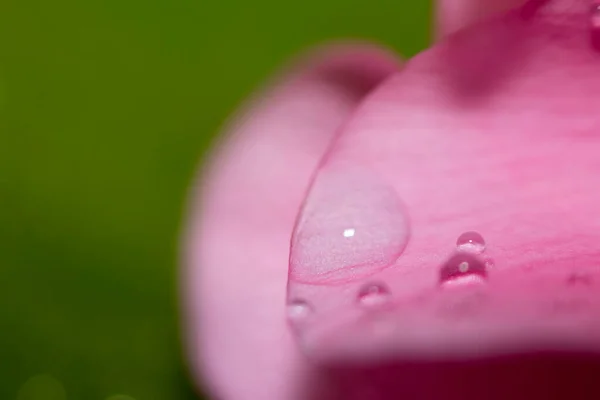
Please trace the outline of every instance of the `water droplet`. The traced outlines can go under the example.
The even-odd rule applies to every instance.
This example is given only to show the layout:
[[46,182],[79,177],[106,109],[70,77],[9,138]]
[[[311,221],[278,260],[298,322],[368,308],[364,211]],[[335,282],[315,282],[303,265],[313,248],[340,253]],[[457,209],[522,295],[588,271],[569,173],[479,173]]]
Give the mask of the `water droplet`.
[[288,304],[287,309],[287,315],[289,320],[296,322],[304,320],[312,313],[312,308],[308,303],[303,300],[293,300]]
[[67,400],[66,391],[61,383],[50,375],[38,375],[29,379],[20,389],[16,400]]
[[392,265],[399,257],[408,243],[410,230],[409,220],[404,206],[394,188],[385,182],[377,175],[361,169],[346,169],[339,171],[324,170],[319,173],[308,195],[294,230],[290,256],[290,279],[297,282],[316,283],[351,282],[368,276]]
[[458,250],[461,251],[468,252],[476,254],[480,254],[484,252],[486,244],[484,239],[482,235],[477,232],[473,231],[469,231],[462,234],[458,237],[456,244]]
[[456,253],[446,261],[440,270],[440,282],[444,285],[461,285],[473,283],[480,283],[485,281],[487,277],[487,271],[485,263],[473,254],[467,253]]
[[384,285],[380,283],[372,283],[363,286],[359,291],[358,295],[358,299],[361,305],[369,307],[379,306],[385,304],[390,298],[390,292],[388,288]]

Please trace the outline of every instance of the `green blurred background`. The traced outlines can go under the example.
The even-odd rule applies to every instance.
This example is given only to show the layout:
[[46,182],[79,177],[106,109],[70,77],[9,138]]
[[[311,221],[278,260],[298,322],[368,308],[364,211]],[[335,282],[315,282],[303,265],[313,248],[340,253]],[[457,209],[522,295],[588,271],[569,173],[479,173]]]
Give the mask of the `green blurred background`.
[[179,341],[179,311],[177,293],[177,244],[186,192],[199,161],[219,127],[240,101],[284,61],[306,47],[334,38],[365,38],[391,45],[408,57],[425,47],[429,39],[430,2],[401,0],[308,0],[288,3],[271,0],[210,2],[206,0],[0,0],[0,399],[38,400],[103,399],[122,393],[138,400],[197,399],[189,382]]

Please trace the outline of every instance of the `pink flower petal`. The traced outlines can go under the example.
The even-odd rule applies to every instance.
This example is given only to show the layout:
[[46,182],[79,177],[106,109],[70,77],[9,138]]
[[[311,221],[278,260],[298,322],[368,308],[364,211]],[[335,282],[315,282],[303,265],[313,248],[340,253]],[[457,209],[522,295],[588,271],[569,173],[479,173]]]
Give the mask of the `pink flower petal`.
[[[304,275],[292,267],[289,284],[289,300],[309,305],[311,314],[291,321],[303,352],[328,372],[341,391],[336,398],[397,398],[410,392],[409,398],[530,398],[600,396],[594,373],[600,362],[590,354],[600,354],[600,220],[597,216],[600,193],[595,184],[600,174],[600,118],[597,110],[600,105],[600,55],[590,46],[588,5],[582,1],[556,1],[534,12],[513,12],[467,30],[409,61],[405,68],[373,93],[352,117],[320,167],[315,188],[318,192],[319,174],[348,178],[338,171],[367,171],[398,194],[410,222],[410,240],[393,264],[355,277],[351,262],[344,281],[309,282],[295,277]],[[461,233],[479,231],[486,241],[485,255],[494,261],[485,274],[476,256],[465,256],[466,266],[447,264]],[[364,307],[359,300],[365,286],[385,284],[388,300],[378,308]],[[336,230],[317,231],[320,241],[311,242],[327,257],[326,245],[356,225],[353,216]],[[466,274],[473,265],[473,278],[440,288],[440,280]],[[589,352],[587,356],[537,356],[535,352]],[[309,195],[300,222],[319,211]],[[359,250],[386,243],[385,237],[368,237]],[[370,204],[362,203],[362,211],[381,207],[375,196]],[[294,251],[314,253],[302,246]],[[362,219],[355,233],[367,225]]]
[[[486,20],[456,34],[410,61],[400,73],[389,55],[372,49],[347,50],[330,55],[267,93],[234,128],[203,179],[187,242],[186,298],[188,307],[190,352],[197,372],[213,393],[223,399],[495,399],[600,398],[596,375],[600,363],[594,355],[600,348],[600,218],[596,218],[600,195],[594,183],[600,173],[600,116],[600,56],[590,45],[589,1],[581,0],[553,0],[540,9],[528,8]],[[480,232],[486,241],[484,254],[453,257],[458,236],[467,231]],[[287,297],[293,338],[284,322],[288,260],[290,265]],[[585,356],[561,353],[576,350],[590,352]],[[315,185],[304,198],[312,177]],[[357,241],[350,247],[345,239]]]
[[304,399],[305,381],[311,378],[311,372],[289,334],[285,318],[285,297],[290,237],[299,208],[313,172],[335,133],[366,94],[399,67],[396,57],[381,49],[361,44],[329,46],[302,60],[249,105],[228,130],[228,136],[215,153],[192,198],[192,213],[185,246],[186,267],[183,284],[187,311],[189,351],[196,374],[212,394],[222,399]]
[[436,12],[436,35],[439,39],[491,16],[499,12],[505,11],[523,4],[527,0],[438,0]]

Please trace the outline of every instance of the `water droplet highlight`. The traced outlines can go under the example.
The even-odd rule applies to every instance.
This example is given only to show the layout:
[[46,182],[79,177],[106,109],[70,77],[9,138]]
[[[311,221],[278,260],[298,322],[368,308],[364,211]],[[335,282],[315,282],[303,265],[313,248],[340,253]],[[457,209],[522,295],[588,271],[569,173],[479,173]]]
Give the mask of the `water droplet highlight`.
[[486,246],[485,241],[482,235],[477,232],[473,231],[469,231],[462,234],[457,238],[456,246],[459,251],[468,252],[476,254],[480,254],[484,252]]
[[304,320],[308,318],[312,312],[312,308],[308,303],[303,300],[294,300],[287,304],[287,315],[288,319],[294,322],[298,322]]
[[359,290],[358,297],[359,302],[362,306],[369,307],[373,307],[380,306],[386,303],[390,300],[391,294],[388,288],[384,285],[380,283],[371,283],[366,285],[365,285]]
[[484,262],[474,255],[469,253],[457,253],[449,258],[440,269],[440,283],[445,286],[451,286],[485,282],[487,278],[487,270],[485,262]]

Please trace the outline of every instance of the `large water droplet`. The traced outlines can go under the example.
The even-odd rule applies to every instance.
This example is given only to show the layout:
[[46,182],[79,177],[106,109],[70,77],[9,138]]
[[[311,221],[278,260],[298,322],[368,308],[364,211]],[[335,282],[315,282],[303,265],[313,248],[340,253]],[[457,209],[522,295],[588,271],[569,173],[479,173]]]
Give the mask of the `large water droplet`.
[[361,169],[351,168],[337,171],[325,170],[320,172],[313,185],[301,212],[293,235],[290,259],[290,279],[306,283],[317,283],[348,282],[365,277],[392,265],[404,250],[409,238],[409,222],[404,206],[393,187],[383,182],[379,176]]
[[458,250],[461,251],[468,252],[476,254],[480,254],[484,252],[486,244],[484,239],[482,235],[477,232],[473,231],[469,231],[462,234],[458,237],[456,244]]
[[480,283],[485,281],[487,277],[487,271],[485,263],[476,256],[469,253],[459,253],[461,252],[455,254],[446,261],[440,270],[440,282],[445,286],[452,285],[460,285],[474,283]]
[[287,308],[287,315],[288,319],[294,322],[299,322],[304,320],[308,318],[312,312],[312,308],[306,301],[297,299],[292,301],[288,303]]
[[384,284],[380,283],[372,283],[364,285],[359,291],[358,296],[359,303],[363,306],[368,307],[373,307],[380,306],[386,303],[390,300],[391,295],[389,290]]

